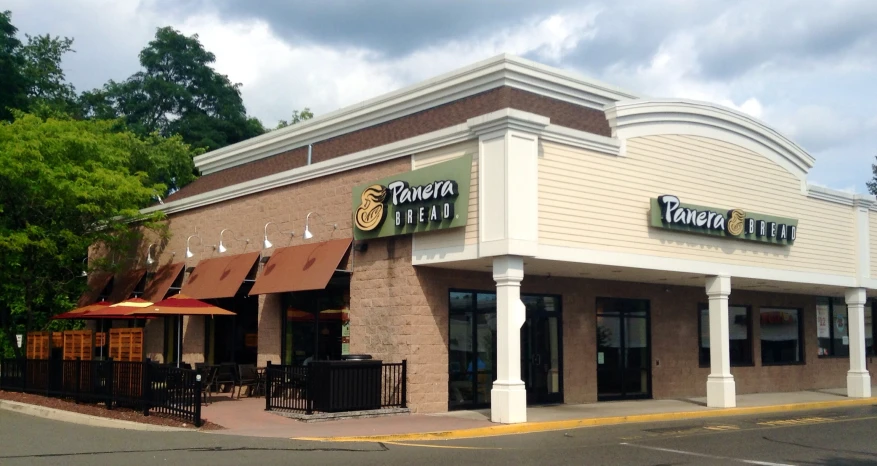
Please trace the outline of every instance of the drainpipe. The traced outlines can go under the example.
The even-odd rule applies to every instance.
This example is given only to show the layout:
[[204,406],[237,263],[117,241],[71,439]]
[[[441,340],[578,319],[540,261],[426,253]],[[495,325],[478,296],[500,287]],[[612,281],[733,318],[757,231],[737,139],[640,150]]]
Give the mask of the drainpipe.
[[312,144],[309,144],[308,147],[307,161],[307,165],[311,165],[312,159]]

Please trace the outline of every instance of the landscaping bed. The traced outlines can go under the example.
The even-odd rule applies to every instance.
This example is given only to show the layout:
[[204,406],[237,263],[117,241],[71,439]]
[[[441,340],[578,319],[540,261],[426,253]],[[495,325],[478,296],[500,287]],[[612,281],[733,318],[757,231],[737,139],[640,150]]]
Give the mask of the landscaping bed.
[[195,430],[216,430],[224,428],[205,419],[201,420],[203,424],[200,429],[196,429],[191,424],[160,414],[152,413],[148,416],[143,416],[142,412],[128,408],[117,407],[109,411],[104,404],[77,403],[63,399],[24,393],[4,391],[0,390],[0,400],[12,401],[95,416],[104,418],[128,421],[154,425],[183,428],[191,428]]

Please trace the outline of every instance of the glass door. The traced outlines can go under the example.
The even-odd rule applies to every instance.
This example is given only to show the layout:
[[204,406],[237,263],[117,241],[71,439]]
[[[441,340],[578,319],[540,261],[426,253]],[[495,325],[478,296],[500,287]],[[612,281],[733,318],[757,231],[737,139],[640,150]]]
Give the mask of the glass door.
[[562,374],[561,357],[562,345],[561,340],[560,299],[554,296],[525,296],[521,297],[527,309],[526,321],[521,331],[521,374],[526,387],[528,404],[562,403]]
[[597,370],[598,400],[638,399],[651,397],[649,301],[644,300],[616,299],[598,298],[597,303]]

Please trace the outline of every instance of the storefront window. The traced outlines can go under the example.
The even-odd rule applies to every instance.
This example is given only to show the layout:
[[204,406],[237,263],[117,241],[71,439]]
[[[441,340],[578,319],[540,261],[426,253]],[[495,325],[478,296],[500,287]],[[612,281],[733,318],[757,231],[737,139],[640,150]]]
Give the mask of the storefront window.
[[874,315],[875,307],[877,307],[877,300],[869,299],[865,307],[865,326],[866,348],[866,352],[868,356],[873,356],[877,355],[877,342],[874,337],[877,335],[877,322],[875,322]]
[[761,308],[760,312],[762,365],[798,364],[803,362],[803,340],[801,336],[801,324],[800,319],[801,311],[797,309]]
[[349,307],[349,276],[338,272],[324,289],[289,293],[284,296],[285,308],[283,338],[283,363],[287,365],[303,365],[313,360],[336,360],[342,358],[343,320]]
[[[464,291],[450,291],[449,296],[449,349],[448,353],[449,375],[449,408],[454,409],[489,405],[492,383],[496,378],[497,331],[496,312],[496,294]],[[539,381],[541,388],[552,393],[559,393],[560,380],[559,371],[560,354],[559,339],[544,338],[545,345],[539,345],[542,340],[536,337],[524,341],[522,336],[522,360],[537,361],[540,368],[546,368],[545,373],[532,379]],[[554,330],[553,336],[559,334],[560,298],[555,296],[523,295],[522,299],[529,313],[557,312],[558,316],[548,320],[545,328]],[[540,350],[544,347],[545,357],[527,358],[528,351],[533,352]],[[530,366],[524,365],[521,372],[526,375]],[[529,386],[533,389],[534,382]]]
[[[753,364],[752,351],[751,324],[751,311],[749,306],[730,306],[728,314],[729,320],[729,344],[730,362],[732,366],[748,366]],[[700,339],[699,362],[702,367],[708,367],[710,363],[710,347],[709,314],[708,306],[703,304],[700,310]]]

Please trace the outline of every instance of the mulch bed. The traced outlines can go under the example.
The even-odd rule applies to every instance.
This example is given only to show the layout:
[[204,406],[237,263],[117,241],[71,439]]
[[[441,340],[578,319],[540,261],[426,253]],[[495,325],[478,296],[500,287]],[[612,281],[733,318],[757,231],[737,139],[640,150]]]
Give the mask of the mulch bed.
[[5,391],[0,390],[0,400],[12,401],[100,417],[163,426],[189,428],[196,430],[215,430],[224,429],[224,427],[202,419],[203,424],[201,428],[197,429],[192,425],[162,414],[152,413],[148,416],[143,416],[141,412],[129,408],[117,407],[111,410],[106,409],[104,404],[77,403],[62,399],[31,394]]

